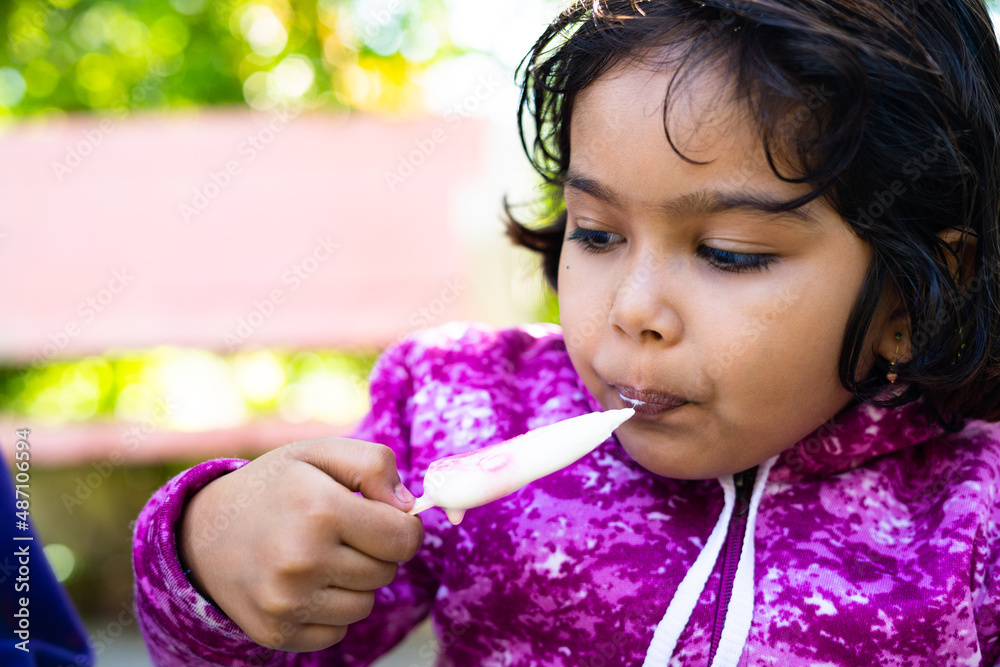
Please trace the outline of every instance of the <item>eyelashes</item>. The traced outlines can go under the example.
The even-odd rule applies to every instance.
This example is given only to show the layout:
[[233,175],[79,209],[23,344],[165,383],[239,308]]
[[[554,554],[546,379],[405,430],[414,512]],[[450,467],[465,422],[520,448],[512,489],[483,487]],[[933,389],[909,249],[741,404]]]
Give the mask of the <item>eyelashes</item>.
[[[730,273],[759,272],[765,270],[778,259],[772,254],[740,253],[724,250],[701,244],[696,251],[697,256],[716,269]],[[625,242],[623,236],[610,232],[586,229],[578,227],[571,231],[567,237],[568,241],[578,244],[584,251],[595,254],[602,254]]]
[[697,254],[715,268],[732,273],[757,272],[765,270],[777,259],[774,255],[764,254],[738,253],[702,245],[697,249]]
[[578,244],[586,251],[594,253],[600,253],[610,249],[613,242],[625,241],[622,236],[610,232],[593,230],[577,227],[568,235],[567,239]]

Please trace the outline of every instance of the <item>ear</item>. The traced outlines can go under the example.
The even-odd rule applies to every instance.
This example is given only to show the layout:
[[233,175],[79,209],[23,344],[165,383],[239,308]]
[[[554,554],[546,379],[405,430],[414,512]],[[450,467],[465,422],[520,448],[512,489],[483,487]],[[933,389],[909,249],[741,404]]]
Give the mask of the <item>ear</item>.
[[[883,306],[889,314],[885,318],[881,327],[876,333],[876,353],[890,362],[897,361],[904,364],[912,359],[912,334],[908,315],[898,296],[894,293]],[[971,274],[975,261],[976,237],[967,231],[947,229],[937,235],[942,242],[940,249],[940,259],[946,263],[953,280],[961,287]],[[897,341],[896,333],[902,334]]]
[[942,242],[942,254],[952,278],[960,288],[969,281],[975,269],[975,255],[977,244],[977,237],[970,231],[951,228],[943,231],[937,235]]
[[892,313],[885,322],[877,334],[876,348],[878,355],[891,362],[905,363],[911,359],[911,337],[909,319],[905,309],[899,302],[895,299],[897,304]]

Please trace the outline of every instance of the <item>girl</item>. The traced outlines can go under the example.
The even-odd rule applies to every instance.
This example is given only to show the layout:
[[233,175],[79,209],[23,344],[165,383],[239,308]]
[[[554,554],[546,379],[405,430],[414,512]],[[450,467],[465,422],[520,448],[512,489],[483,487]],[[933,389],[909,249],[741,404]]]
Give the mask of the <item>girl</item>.
[[[542,253],[547,277],[558,290],[563,327],[527,326],[508,331],[458,323],[422,333],[387,351],[372,375],[372,409],[351,440],[332,438],[291,444],[252,461],[210,461],[179,475],[153,497],[135,527],[136,606],[157,665],[367,665],[430,613],[442,642],[438,665],[558,665],[931,666],[1000,664],[1000,430],[998,318],[1000,54],[982,0],[609,0],[573,3],[541,36],[524,66],[521,125],[538,129],[528,155],[565,205],[544,227],[509,223],[515,240]],[[406,516],[429,462],[584,412],[627,406],[639,413],[590,456],[450,525],[441,510]]]

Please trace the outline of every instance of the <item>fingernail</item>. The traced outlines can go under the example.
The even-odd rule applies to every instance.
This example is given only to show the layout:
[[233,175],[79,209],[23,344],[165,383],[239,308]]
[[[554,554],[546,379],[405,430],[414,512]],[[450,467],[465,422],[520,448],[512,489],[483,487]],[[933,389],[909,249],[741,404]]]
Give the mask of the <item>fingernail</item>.
[[394,494],[397,499],[404,504],[408,504],[414,501],[414,497],[404,485],[401,483],[394,488]]

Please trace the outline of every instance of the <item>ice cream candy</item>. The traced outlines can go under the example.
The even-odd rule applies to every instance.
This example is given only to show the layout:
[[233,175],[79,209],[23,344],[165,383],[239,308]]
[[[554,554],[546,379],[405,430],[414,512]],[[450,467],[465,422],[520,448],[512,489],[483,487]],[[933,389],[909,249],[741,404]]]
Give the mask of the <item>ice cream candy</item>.
[[480,506],[513,492],[533,481],[569,465],[592,451],[609,437],[616,428],[635,414],[634,408],[627,408],[585,414],[538,428],[511,439],[470,452],[443,458],[431,463],[424,478],[424,493],[408,513],[412,515],[435,506],[443,508],[454,525],[460,523],[467,509]]

